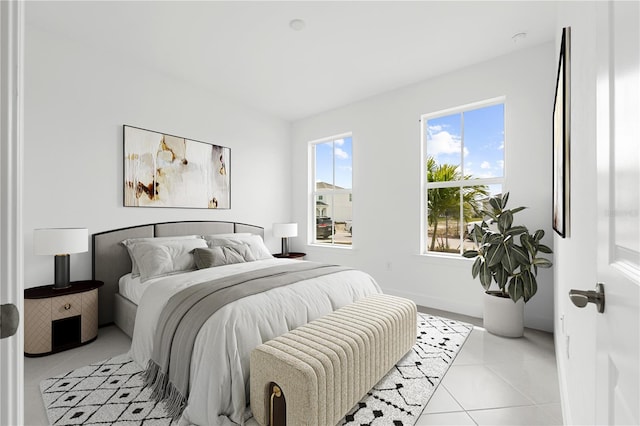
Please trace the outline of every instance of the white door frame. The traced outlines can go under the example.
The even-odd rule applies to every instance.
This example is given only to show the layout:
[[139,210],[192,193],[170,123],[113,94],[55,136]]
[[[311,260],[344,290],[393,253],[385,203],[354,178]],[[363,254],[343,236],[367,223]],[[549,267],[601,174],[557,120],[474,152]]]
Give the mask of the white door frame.
[[[24,1],[0,1],[0,303],[14,303],[23,316],[23,236],[22,227],[23,117],[22,101],[23,93]],[[24,423],[23,354],[23,330],[21,317],[21,323],[16,336],[0,340],[0,425],[19,425]]]

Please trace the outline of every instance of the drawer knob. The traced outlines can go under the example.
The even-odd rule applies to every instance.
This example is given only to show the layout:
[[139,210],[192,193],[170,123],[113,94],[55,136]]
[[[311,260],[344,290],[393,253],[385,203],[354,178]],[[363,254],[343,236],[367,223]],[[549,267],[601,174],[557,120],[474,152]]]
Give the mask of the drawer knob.
[[66,303],[64,306],[65,311],[66,310],[70,310],[71,306],[71,304],[70,303]]

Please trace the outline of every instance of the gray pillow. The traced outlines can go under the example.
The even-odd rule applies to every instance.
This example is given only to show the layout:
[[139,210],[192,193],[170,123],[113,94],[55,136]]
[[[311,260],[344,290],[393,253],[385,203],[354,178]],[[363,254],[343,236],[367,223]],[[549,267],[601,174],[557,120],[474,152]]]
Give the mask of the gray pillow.
[[198,269],[201,269],[231,264],[248,262],[256,260],[247,244],[233,244],[233,245],[221,246],[217,246],[209,248],[196,248],[193,253],[196,265]]
[[244,244],[248,245],[255,260],[259,260],[273,258],[273,257],[265,245],[261,236],[255,235],[241,236],[237,235],[226,237],[222,237],[215,235],[206,235],[202,237],[207,241],[207,245],[212,248],[219,246],[229,246],[235,244]]
[[208,247],[203,239],[184,239],[180,240],[146,242],[139,242],[131,244],[128,247],[140,271],[140,281],[143,282],[151,278],[169,275],[196,269],[195,259],[192,253],[195,248],[203,248]]

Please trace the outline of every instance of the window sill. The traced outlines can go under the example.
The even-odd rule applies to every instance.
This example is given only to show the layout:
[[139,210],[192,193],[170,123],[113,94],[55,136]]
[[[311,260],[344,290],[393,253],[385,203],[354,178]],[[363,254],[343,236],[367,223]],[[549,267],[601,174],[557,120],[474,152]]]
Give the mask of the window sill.
[[314,249],[317,248],[326,249],[328,248],[340,250],[345,250],[350,251],[354,250],[352,245],[336,245],[324,244],[308,243],[306,247]]
[[431,264],[449,264],[454,265],[463,266],[467,269],[469,263],[474,261],[474,259],[465,258],[461,255],[455,254],[426,253],[425,253],[421,254],[417,254],[415,255],[425,262]]

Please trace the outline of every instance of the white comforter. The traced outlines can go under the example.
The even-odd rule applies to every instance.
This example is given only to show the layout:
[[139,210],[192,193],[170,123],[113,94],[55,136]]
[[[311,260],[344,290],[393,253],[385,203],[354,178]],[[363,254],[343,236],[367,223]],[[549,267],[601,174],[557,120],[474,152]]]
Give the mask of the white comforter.
[[[354,269],[301,282],[244,298],[230,304],[217,311],[204,325],[197,336],[192,356],[190,379],[190,393],[187,406],[179,424],[214,425],[244,424],[251,415],[247,407],[249,387],[249,355],[253,348],[266,341],[368,295],[380,292],[380,288],[368,274]],[[299,260],[279,259],[270,259],[205,269],[157,279],[149,284],[142,295],[138,308],[130,356],[144,368],[152,353],[153,340],[158,317],[169,298],[183,288],[211,279]]]

